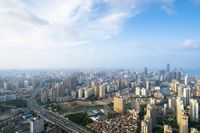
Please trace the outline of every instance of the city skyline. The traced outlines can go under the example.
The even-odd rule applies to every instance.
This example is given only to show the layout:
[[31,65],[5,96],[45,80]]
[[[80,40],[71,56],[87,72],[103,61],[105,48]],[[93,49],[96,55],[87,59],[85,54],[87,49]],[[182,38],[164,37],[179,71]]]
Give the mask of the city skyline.
[[39,1],[29,0],[2,0],[0,3],[0,37],[1,41],[0,56],[1,64],[0,69],[31,68],[121,68],[142,68],[146,66],[149,68],[166,68],[165,65],[169,63],[178,68],[181,67],[195,69],[200,69],[200,64],[196,61],[200,56],[199,52],[200,48],[200,19],[199,15],[200,9],[200,0],[186,0],[182,1],[178,0],[127,0],[123,1],[107,0],[83,0],[72,1],[64,0],[51,1],[43,0]]

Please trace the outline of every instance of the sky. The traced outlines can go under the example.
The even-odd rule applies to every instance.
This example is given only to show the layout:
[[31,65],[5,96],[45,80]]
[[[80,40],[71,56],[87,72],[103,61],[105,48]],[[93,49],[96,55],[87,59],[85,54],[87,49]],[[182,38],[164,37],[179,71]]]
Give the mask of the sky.
[[200,0],[0,0],[0,69],[33,68],[138,68],[146,66],[150,68],[164,68],[168,62],[175,67],[181,67],[193,69],[200,69]]

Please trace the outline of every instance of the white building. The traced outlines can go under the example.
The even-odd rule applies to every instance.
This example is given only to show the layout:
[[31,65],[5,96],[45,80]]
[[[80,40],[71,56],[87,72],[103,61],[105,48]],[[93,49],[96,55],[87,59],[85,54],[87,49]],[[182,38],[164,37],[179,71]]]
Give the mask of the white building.
[[107,93],[109,93],[113,90],[111,90],[111,86],[109,85],[107,85],[106,90]]
[[42,119],[36,119],[38,120],[31,121],[30,124],[30,132],[33,133],[41,133],[44,129],[44,120]]
[[160,91],[162,89],[158,86],[157,86],[155,87],[154,88],[155,91]]
[[188,79],[189,79],[188,75],[185,75],[184,82],[186,86],[188,83]]
[[83,88],[79,88],[78,91],[78,98],[82,98],[83,96],[83,90],[84,92]]
[[105,96],[105,87],[102,85],[101,84],[99,91],[99,96],[100,98],[104,98]]
[[176,98],[174,97],[170,97],[168,100],[168,108],[173,109],[177,108],[176,107]]
[[146,81],[146,89],[149,90],[150,88],[150,86],[149,81]]
[[190,113],[191,121],[193,121],[198,122],[199,116],[199,105],[197,101],[198,100],[190,99]]
[[141,89],[138,87],[136,87],[135,94],[139,96],[140,96]]
[[147,96],[147,90],[144,88],[142,88],[141,91],[141,95],[145,97]]
[[29,87],[29,82],[30,81],[26,80],[24,82],[24,87],[27,88]]
[[84,98],[87,99],[90,95],[89,89],[85,88],[84,91]]

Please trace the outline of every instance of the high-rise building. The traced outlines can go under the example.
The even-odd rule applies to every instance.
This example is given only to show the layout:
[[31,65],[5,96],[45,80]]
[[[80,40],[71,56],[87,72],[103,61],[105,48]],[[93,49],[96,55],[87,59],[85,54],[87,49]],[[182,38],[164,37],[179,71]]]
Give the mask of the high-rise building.
[[190,99],[190,113],[191,121],[198,122],[199,116],[199,105],[197,101],[198,100]]
[[167,64],[167,70],[165,71],[170,72],[170,64]]
[[184,107],[182,99],[179,97],[177,97],[176,102],[176,107],[177,107],[176,111],[177,117],[176,116],[177,120],[177,124],[179,125],[179,132],[182,133],[188,133],[188,117],[185,110],[184,111]]
[[178,97],[183,97],[183,87],[181,85],[177,87],[177,93]]
[[43,88],[41,91],[41,102],[43,103],[47,103],[48,101],[48,88]]
[[84,91],[84,98],[87,99],[90,95],[89,89],[85,88]]
[[105,88],[102,84],[99,89],[99,96],[100,98],[104,98],[105,96]]
[[167,112],[166,113],[167,105],[165,102],[163,110],[164,114],[165,116]]
[[184,81],[185,85],[187,85],[189,81],[189,76],[187,75],[185,75]]
[[118,91],[119,90],[123,89],[122,88],[122,81],[120,80],[116,80],[117,84]]
[[168,108],[172,108],[172,98],[169,98],[168,101]]
[[149,116],[145,115],[144,120],[141,121],[141,133],[151,133],[152,131],[151,122],[151,118],[150,120]]
[[168,109],[169,107],[172,111],[174,115],[175,114],[176,104],[176,98],[174,97],[172,97],[168,99]]
[[195,86],[195,96],[200,96],[200,83],[197,83]]
[[166,125],[165,123],[164,128],[164,133],[172,133],[172,127],[170,125]]
[[71,91],[76,89],[76,86],[78,82],[78,80],[76,76],[70,76],[66,79],[65,84],[65,86],[64,84],[67,93],[67,95],[71,95]]
[[177,75],[176,79],[180,82],[181,82],[181,75],[182,77],[181,72],[178,72]]
[[173,91],[177,92],[177,89],[179,85],[179,82],[175,79],[174,78],[170,84],[170,88],[171,87]]
[[184,88],[183,93],[183,100],[184,106],[190,105],[189,104],[190,98],[190,91],[191,89],[187,87],[188,88]]
[[51,89],[51,95],[50,100],[52,101],[56,101],[56,98],[59,97],[59,89],[57,89],[54,87],[52,88]]
[[121,96],[114,96],[114,111],[120,113],[124,113],[125,111],[125,101],[123,97]]
[[94,88],[94,94],[97,98],[99,95],[99,85],[97,84]]
[[149,81],[146,81],[146,89],[149,90],[150,89],[150,85]]
[[93,80],[91,84],[92,89],[94,89],[96,85],[96,82]]
[[139,96],[140,96],[141,90],[139,87],[136,87],[135,92],[136,95]]
[[182,115],[181,120],[179,127],[179,132],[182,133],[188,133],[188,117],[185,112],[186,111],[182,111]]
[[31,121],[30,124],[30,132],[33,133],[41,133],[44,129],[44,120],[42,119],[36,119],[38,120]]
[[84,93],[82,92],[84,91],[83,88],[79,88],[78,91],[78,98],[82,98]]
[[147,96],[147,90],[144,88],[142,88],[141,91],[141,95],[145,97]]
[[27,88],[29,87],[29,82],[30,81],[26,80],[24,82],[24,87]]
[[152,105],[148,104],[147,106],[147,110],[146,114],[151,120],[152,128],[153,130],[156,126],[156,107],[153,103]]
[[179,82],[183,81],[181,79],[182,73],[179,71],[174,71],[172,74],[172,78],[178,80]]
[[108,84],[106,87],[106,92],[109,93],[112,91],[111,88],[110,84],[109,86]]
[[184,107],[182,99],[179,97],[177,97],[176,102],[176,114],[177,124],[179,125],[181,122],[182,116],[182,112],[184,109]]
[[148,68],[146,66],[144,69],[144,74],[146,78],[148,74]]

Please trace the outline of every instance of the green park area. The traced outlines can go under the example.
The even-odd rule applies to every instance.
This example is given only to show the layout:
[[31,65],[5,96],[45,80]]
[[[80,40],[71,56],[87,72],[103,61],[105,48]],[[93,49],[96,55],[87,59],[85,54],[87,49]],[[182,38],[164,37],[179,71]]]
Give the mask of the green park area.
[[85,111],[85,113],[80,113],[72,114],[65,117],[68,117],[68,119],[80,125],[85,127],[89,124],[93,122],[91,118],[90,119],[88,115]]
[[4,102],[0,102],[0,111],[2,112],[6,111],[10,109],[14,109],[19,108],[27,107],[27,101],[23,99],[16,99],[18,100],[13,100]]

